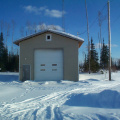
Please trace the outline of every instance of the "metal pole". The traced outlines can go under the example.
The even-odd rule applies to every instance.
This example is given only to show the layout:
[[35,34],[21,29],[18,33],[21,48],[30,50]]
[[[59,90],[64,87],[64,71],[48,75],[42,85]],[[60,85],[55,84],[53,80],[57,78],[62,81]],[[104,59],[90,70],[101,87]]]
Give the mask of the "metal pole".
[[110,2],[108,0],[108,31],[109,45],[109,81],[111,81],[111,35],[110,22]]
[[62,24],[63,32],[65,32],[65,26],[64,21],[65,23],[64,16],[64,0],[62,0]]
[[88,42],[88,52],[89,64],[89,75],[90,73],[90,46],[89,35],[89,31],[88,18],[87,7],[86,0],[85,0],[86,12],[87,24],[87,30]]

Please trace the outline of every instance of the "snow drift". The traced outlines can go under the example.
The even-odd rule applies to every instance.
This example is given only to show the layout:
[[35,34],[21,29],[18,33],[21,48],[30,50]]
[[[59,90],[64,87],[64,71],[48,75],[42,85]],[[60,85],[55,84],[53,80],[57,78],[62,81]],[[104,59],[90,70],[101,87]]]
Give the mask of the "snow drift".
[[119,102],[120,98],[120,93],[116,91],[108,90],[103,90],[103,91],[99,93],[95,93],[85,94],[84,93],[78,94],[74,94],[74,93],[67,97],[70,99],[66,101],[65,105],[74,106],[82,106],[91,107],[106,108],[120,108],[120,100]]

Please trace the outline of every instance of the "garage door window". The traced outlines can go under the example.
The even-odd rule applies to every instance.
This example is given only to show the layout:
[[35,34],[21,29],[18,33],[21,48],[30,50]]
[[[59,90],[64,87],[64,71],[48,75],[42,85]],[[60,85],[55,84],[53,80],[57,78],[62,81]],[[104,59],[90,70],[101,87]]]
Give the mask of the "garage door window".
[[40,71],[45,71],[45,69],[41,69]]
[[52,66],[57,66],[57,64],[52,64]]
[[57,69],[52,69],[52,71],[57,71]]
[[45,66],[45,64],[41,64],[40,66]]

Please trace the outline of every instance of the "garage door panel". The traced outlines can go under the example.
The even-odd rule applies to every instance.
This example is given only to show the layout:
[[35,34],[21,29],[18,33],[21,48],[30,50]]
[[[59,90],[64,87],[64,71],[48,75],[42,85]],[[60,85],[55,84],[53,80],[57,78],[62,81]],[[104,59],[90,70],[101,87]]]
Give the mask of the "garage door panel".
[[34,53],[34,74],[35,78],[33,79],[38,80],[59,80],[63,79],[63,51],[61,50],[56,49],[58,50],[53,49],[55,50],[51,49],[38,49],[40,50],[36,50]]

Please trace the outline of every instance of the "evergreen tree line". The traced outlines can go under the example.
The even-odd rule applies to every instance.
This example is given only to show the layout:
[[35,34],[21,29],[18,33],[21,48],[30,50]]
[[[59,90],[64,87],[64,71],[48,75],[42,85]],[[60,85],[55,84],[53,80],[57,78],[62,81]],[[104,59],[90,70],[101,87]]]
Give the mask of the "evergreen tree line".
[[[91,37],[90,50],[90,71],[93,72],[97,72],[101,69],[104,70],[108,70],[108,66],[109,64],[108,65],[109,59],[109,49],[107,45],[105,45],[104,40],[103,38],[103,42],[101,46],[100,54],[100,58],[99,59],[98,53],[95,48],[95,46],[93,42],[93,40]],[[89,70],[89,56],[85,54],[85,57],[83,65],[80,65],[80,66],[84,72],[88,72]],[[120,59],[116,62],[113,61],[113,58],[112,60],[112,64],[111,62],[112,68],[113,71],[118,70],[120,70]]]
[[9,71],[14,72],[18,72],[19,70],[19,56],[17,52],[17,54],[11,53],[13,52],[8,52],[7,44],[5,47],[4,41],[3,34],[1,31],[0,36],[0,71],[3,72]]

